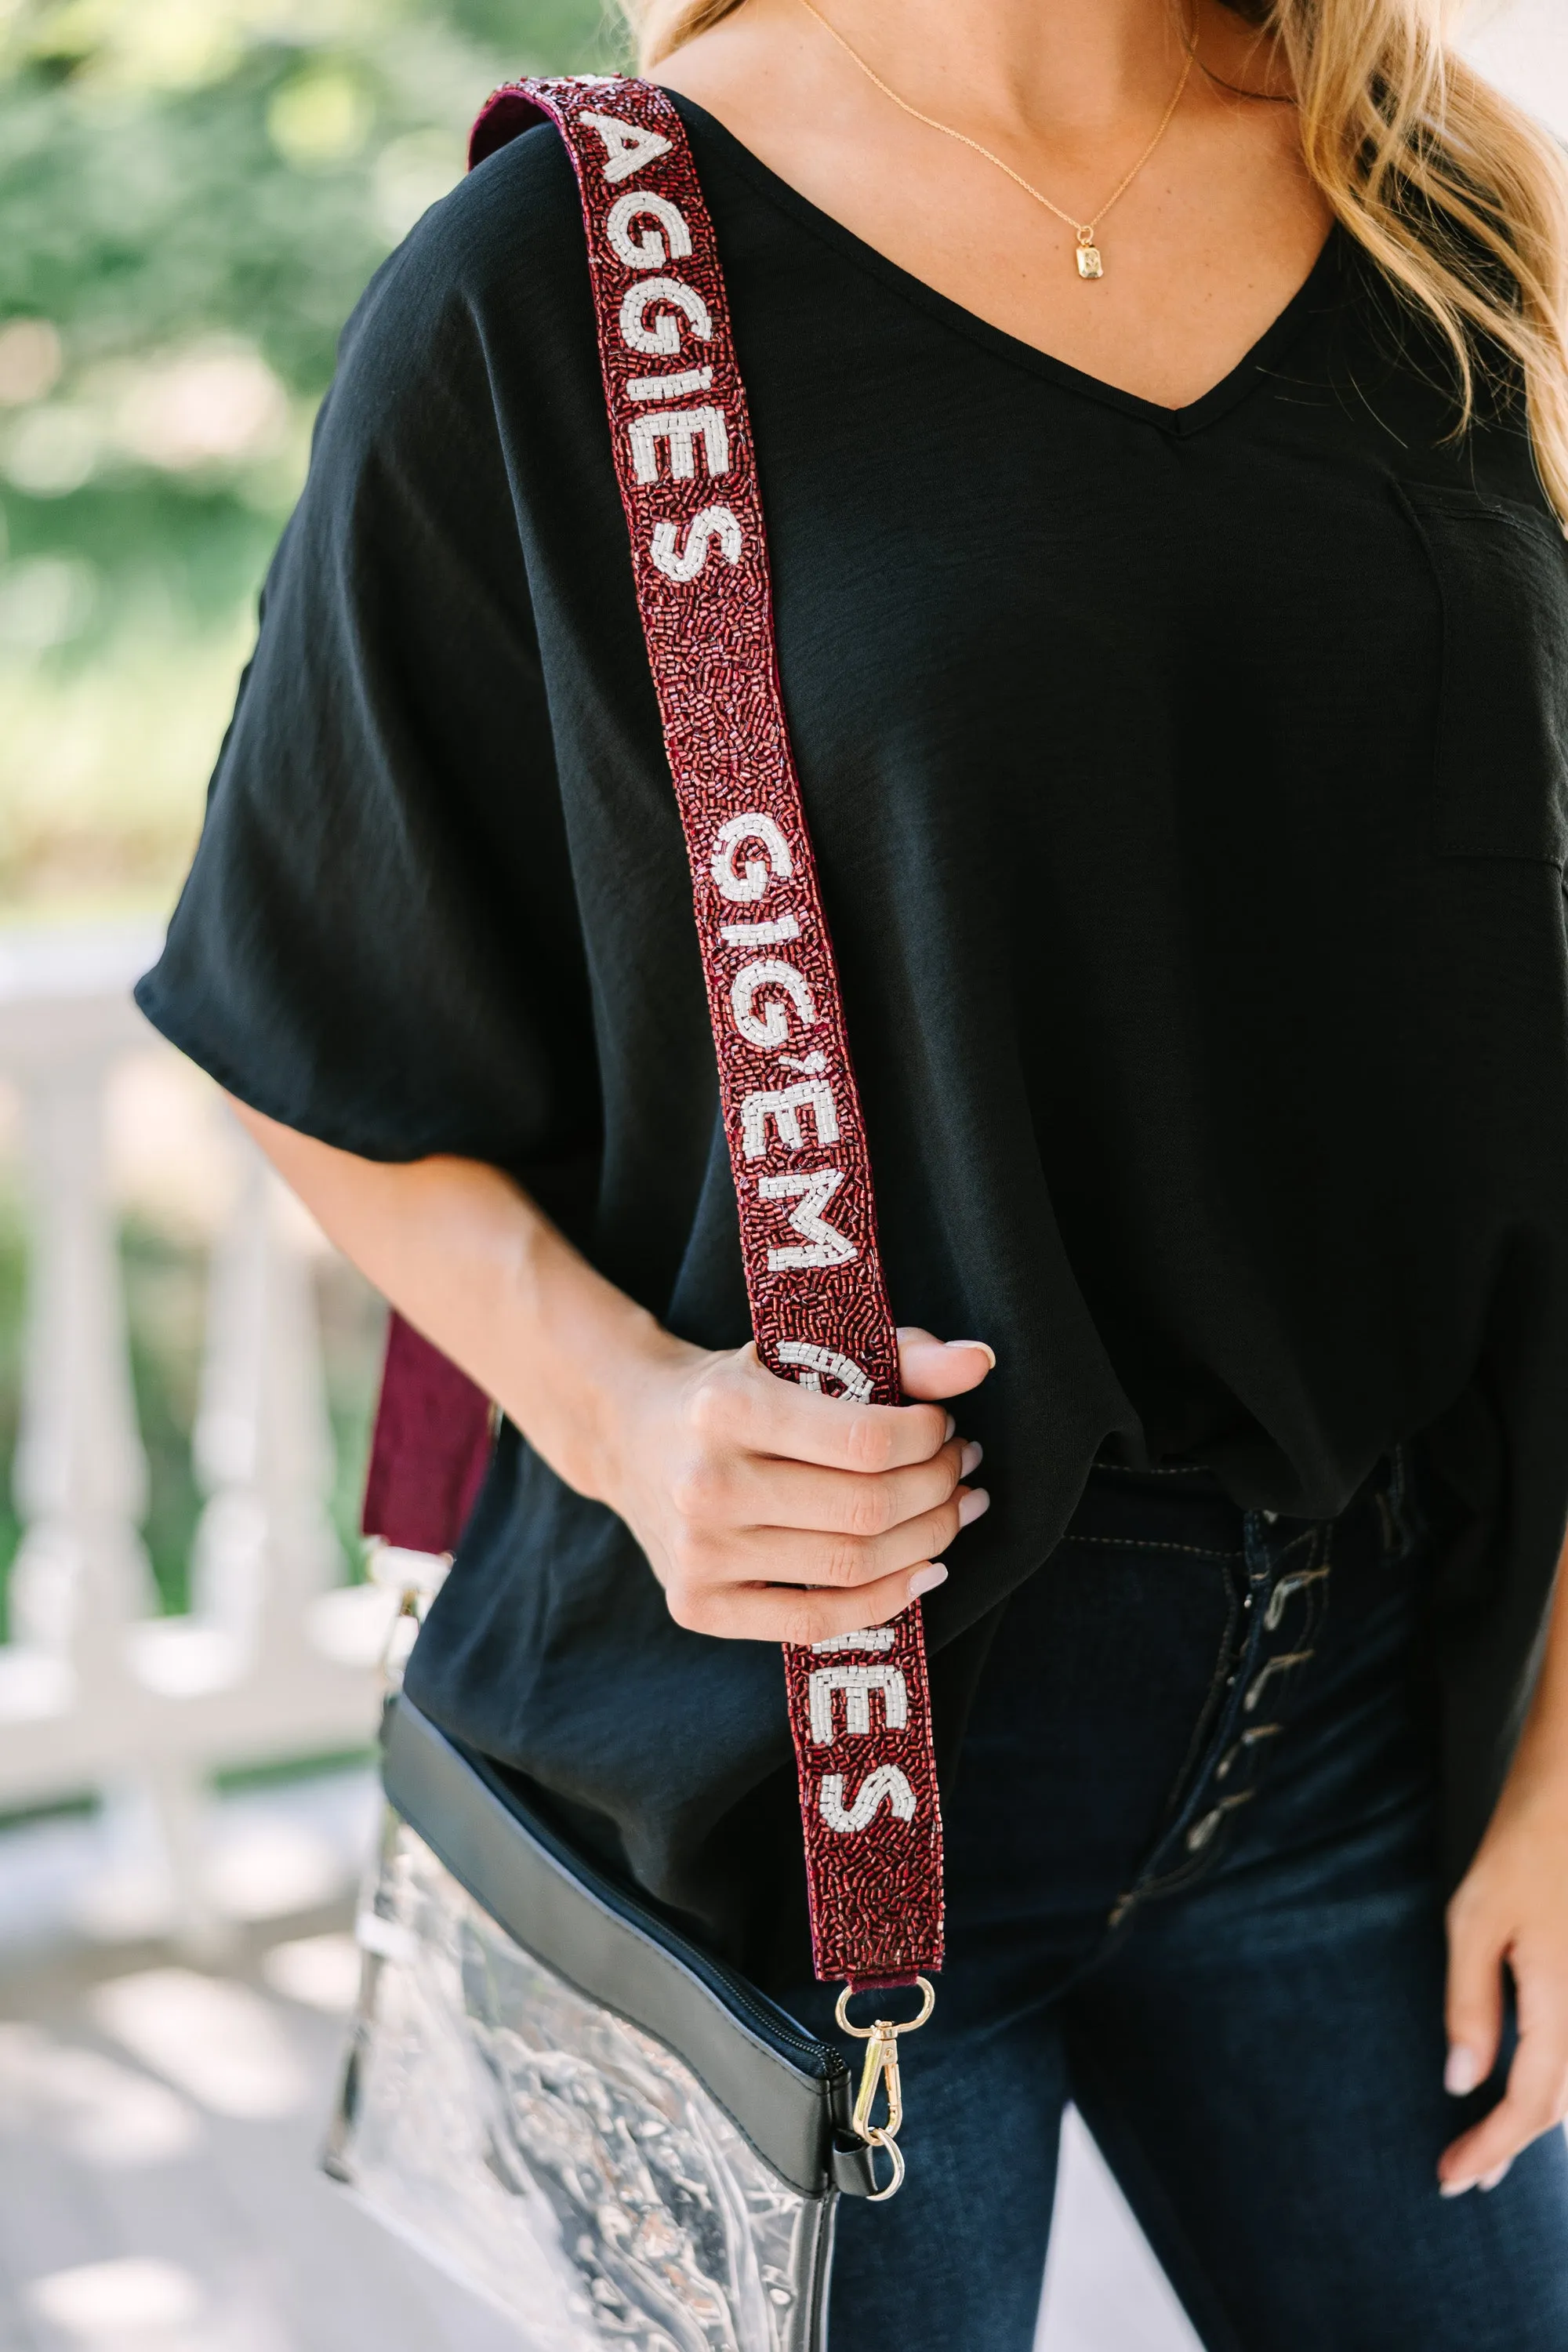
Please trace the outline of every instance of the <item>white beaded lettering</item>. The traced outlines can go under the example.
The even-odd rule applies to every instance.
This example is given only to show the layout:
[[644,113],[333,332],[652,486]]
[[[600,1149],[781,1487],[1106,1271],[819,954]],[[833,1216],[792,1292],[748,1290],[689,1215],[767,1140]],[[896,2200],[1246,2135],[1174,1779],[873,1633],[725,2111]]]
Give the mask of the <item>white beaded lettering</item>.
[[819,1813],[829,1830],[844,1834],[858,1833],[868,1827],[883,1803],[888,1803],[898,1819],[907,1822],[914,1819],[917,1802],[908,1779],[896,1766],[886,1764],[875,1768],[862,1783],[850,1808],[844,1807],[844,1777],[837,1774],[824,1775],[819,1792]]
[[[762,812],[752,812],[729,819],[715,835],[709,867],[716,887],[726,899],[737,903],[756,902],[765,895],[772,877],[790,878],[795,871],[788,844],[777,823]],[[755,841],[767,852],[767,864],[750,858],[738,873],[734,865],[735,853],[743,844]]]
[[[799,923],[794,913],[786,913],[775,919],[721,926],[721,935],[727,945],[742,947],[784,944],[800,936]],[[821,1056],[816,1056],[811,1063],[800,1066],[819,1068],[826,1066]]]
[[694,478],[696,445],[701,444],[707,473],[719,477],[729,469],[729,441],[724,411],[711,405],[695,410],[658,410],[633,419],[627,427],[636,477],[640,483],[648,484],[659,479],[658,443],[664,439],[669,444],[671,478]]
[[[897,1639],[896,1629],[890,1625],[874,1628],[859,1629],[825,1638],[811,1645],[814,1653],[820,1654],[860,1649],[882,1651],[894,1647]],[[784,1342],[786,1347],[796,1343]]]
[[656,402],[686,395],[709,389],[712,381],[712,370],[709,367],[700,367],[668,374],[631,379],[625,387],[627,397],[637,402]]
[[[650,191],[636,190],[622,194],[612,206],[605,220],[605,236],[616,257],[629,268],[659,268],[668,261],[689,257],[693,244],[686,221],[677,206],[668,199]],[[644,217],[657,221],[665,233],[662,236],[658,228],[649,228],[637,236],[630,235],[632,222]]]
[[766,1127],[770,1118],[776,1126],[779,1141],[791,1150],[800,1149],[805,1139],[801,1131],[800,1113],[809,1109],[816,1128],[816,1139],[820,1146],[837,1142],[839,1131],[836,1107],[830,1086],[823,1079],[812,1078],[781,1089],[752,1092],[742,1101],[742,1149],[747,1160],[765,1157],[769,1147]]
[[722,554],[731,564],[740,562],[743,547],[741,525],[728,506],[715,505],[702,509],[690,523],[684,549],[679,548],[676,524],[665,520],[654,525],[650,548],[651,558],[656,567],[670,579],[684,583],[694,579],[703,569],[710,544],[716,538]]
[[881,1717],[889,1731],[900,1731],[910,1720],[910,1695],[897,1665],[818,1665],[810,1678],[811,1737],[821,1748],[835,1741],[835,1708],[831,1706],[837,1690],[844,1694],[844,1728],[860,1739],[872,1728],[872,1691],[881,1691]]
[[[787,1339],[779,1342],[775,1352],[781,1363],[805,1368],[798,1385],[815,1392],[820,1392],[820,1374],[835,1380],[852,1401],[863,1403],[872,1402],[873,1390],[869,1377],[854,1360],[836,1350],[806,1341]],[[891,1629],[881,1628],[867,1633],[847,1634],[812,1645],[818,1650],[865,1645],[877,1650],[892,1646],[895,1637]]]
[[744,965],[731,983],[731,1003],[737,1029],[748,1042],[764,1050],[784,1045],[790,1035],[789,1015],[776,998],[768,1001],[759,1013],[756,1002],[762,989],[774,987],[783,991],[795,1007],[804,1027],[814,1026],[817,1019],[816,1006],[807,982],[795,967],[777,958],[762,958]]
[[706,303],[695,289],[668,277],[659,276],[643,279],[627,289],[620,305],[619,322],[621,336],[629,348],[651,355],[674,356],[680,348],[681,326],[669,309],[661,312],[650,326],[645,314],[654,302],[665,302],[685,315],[692,331],[700,341],[711,338],[712,323]]
[[807,1175],[780,1174],[758,1179],[759,1195],[770,1199],[795,1198],[797,1204],[790,1213],[790,1223],[804,1238],[802,1244],[768,1249],[768,1269],[831,1267],[850,1263],[859,1255],[857,1244],[824,1219],[822,1211],[844,1181],[843,1171],[828,1168]]
[[584,110],[577,119],[592,126],[602,141],[607,155],[603,177],[613,185],[670,151],[671,142],[660,134],[614,117]]
[[881,1693],[886,1727],[890,1730],[905,1727],[908,1718],[907,1685],[900,1669],[885,1663],[857,1665],[837,1665],[814,1670],[809,1678],[808,1706],[811,1738],[815,1744],[831,1744],[836,1738],[834,1696],[841,1691],[845,1699],[845,1728],[849,1735],[865,1736],[871,1732],[870,1698],[874,1690]]

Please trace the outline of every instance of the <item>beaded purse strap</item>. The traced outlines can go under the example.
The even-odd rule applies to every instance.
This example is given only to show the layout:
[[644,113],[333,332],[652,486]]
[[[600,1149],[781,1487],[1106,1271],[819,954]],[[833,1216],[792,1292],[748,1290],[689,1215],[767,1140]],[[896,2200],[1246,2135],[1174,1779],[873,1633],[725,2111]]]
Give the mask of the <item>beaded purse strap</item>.
[[[641,80],[587,77],[521,82],[496,92],[474,127],[471,164],[546,118],[567,145],[582,195],[605,395],[640,610],[689,863],[754,1333],[761,1360],[775,1375],[868,1402],[899,1402],[897,1341],[879,1262],[870,1165],[835,964],[781,697],[766,541],[751,428],[714,236],[680,118],[666,93]],[[858,1990],[910,1983],[942,1960],[942,1839],[921,1616],[918,1602],[890,1623],[784,1652],[798,1771],[817,1978]],[[484,1398],[407,1327],[394,1323],[367,1499],[366,1528],[412,1549],[448,1549],[483,1453]],[[868,2052],[894,2087],[893,2028],[877,2025]]]

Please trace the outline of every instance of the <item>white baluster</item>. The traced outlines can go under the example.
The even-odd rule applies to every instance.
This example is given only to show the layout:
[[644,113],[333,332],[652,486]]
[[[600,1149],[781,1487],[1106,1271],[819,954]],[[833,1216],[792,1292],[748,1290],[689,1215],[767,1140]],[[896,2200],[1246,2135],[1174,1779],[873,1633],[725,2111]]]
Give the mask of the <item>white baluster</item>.
[[124,1629],[158,1604],[138,1526],[146,1506],[146,1463],[136,1423],[129,1362],[122,1284],[113,1223],[104,1186],[102,1104],[110,1056],[101,1053],[29,1071],[25,1079],[33,1212],[21,1426],[12,1486],[25,1531],[11,1579],[14,1640],[68,1658],[79,1679],[79,1705],[112,1706],[124,1690]]
[[196,1612],[237,1635],[254,1651],[249,1671],[259,1675],[299,1650],[308,1604],[342,1580],[343,1559],[328,1508],[334,1475],[334,1447],[326,1404],[310,1258],[280,1185],[253,1144],[235,1129],[245,1168],[230,1218],[215,1251],[210,1276],[205,1356],[194,1445],[197,1477],[207,1495],[193,1552],[193,1601]]
[[311,1247],[280,1187],[245,1141],[241,1198],[215,1253],[196,1456],[206,1499],[193,1570],[196,1611],[188,1618],[161,1618],[137,1523],[145,1507],[145,1462],[135,1424],[121,1274],[106,1188],[100,1127],[104,1082],[120,1055],[147,1047],[126,991],[156,943],[100,935],[39,948],[0,938],[0,1074],[19,1087],[28,1108],[34,1187],[23,1423],[13,1481],[25,1531],[12,1585],[12,1642],[0,1648],[0,1805],[33,1803],[97,1787],[103,1798],[98,1862],[82,1891],[97,1933],[174,1932],[199,1949],[219,1940],[236,1889],[210,1875],[208,1782],[215,1769],[369,1746],[378,1712],[375,1666],[397,1600],[376,1584],[347,1588],[328,1507],[334,1465],[314,1311]]

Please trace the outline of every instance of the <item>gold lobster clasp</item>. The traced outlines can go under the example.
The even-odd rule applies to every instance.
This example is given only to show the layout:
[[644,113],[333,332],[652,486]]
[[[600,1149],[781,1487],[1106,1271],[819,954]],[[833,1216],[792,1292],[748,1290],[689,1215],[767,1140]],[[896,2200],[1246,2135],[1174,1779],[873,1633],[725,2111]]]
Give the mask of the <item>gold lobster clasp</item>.
[[[898,2043],[900,2037],[922,2026],[933,2011],[935,1995],[928,1979],[917,1978],[922,2005],[917,2017],[902,2022],[879,2018],[864,2027],[852,2024],[846,2011],[854,1989],[846,1986],[839,1996],[835,2013],[841,2031],[867,2043],[860,2081],[851,2116],[852,2128],[868,2146],[886,2150],[894,2168],[888,2187],[875,2192],[868,2201],[886,2201],[898,2192],[905,2177],[905,2162],[896,2142],[904,2118]],[[872,2119],[879,2093],[886,2098],[885,2116],[879,2125]]]

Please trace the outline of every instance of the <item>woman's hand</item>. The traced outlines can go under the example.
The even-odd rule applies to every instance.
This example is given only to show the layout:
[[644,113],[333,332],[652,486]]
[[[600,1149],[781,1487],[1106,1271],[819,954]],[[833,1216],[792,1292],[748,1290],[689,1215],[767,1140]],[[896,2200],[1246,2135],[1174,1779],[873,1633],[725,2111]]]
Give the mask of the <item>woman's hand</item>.
[[963,1484],[980,1462],[980,1447],[963,1444],[941,1402],[976,1388],[995,1361],[988,1346],[900,1332],[900,1379],[911,1403],[894,1408],[832,1399],[767,1373],[752,1349],[712,1353],[677,1339],[589,1265],[512,1179],[487,1164],[445,1156],[406,1164],[369,1161],[296,1132],[237,1102],[236,1114],[332,1238],[400,1310],[480,1385],[569,1486],[614,1507],[641,1542],[680,1625],[721,1636],[805,1643],[889,1620],[946,1576],[937,1554],[988,1507],[988,1496]]
[[1475,2090],[1490,2075],[1499,2055],[1504,2012],[1504,1967],[1512,1976],[1519,2037],[1501,2102],[1445,2150],[1437,2169],[1444,2195],[1496,2187],[1516,2155],[1536,2137],[1568,2117],[1568,1780],[1558,1764],[1548,1767],[1527,1738],[1478,1855],[1448,1907],[1447,2090],[1458,2096]]
[[711,1354],[658,1334],[653,1346],[635,1350],[606,1385],[609,1410],[599,1415],[601,1461],[590,1487],[626,1520],[648,1557],[678,1624],[711,1635],[805,1644],[893,1617],[947,1575],[939,1556],[954,1536],[988,1508],[989,1495],[964,1483],[980,1462],[980,1446],[963,1443],[941,1402],[976,1388],[993,1367],[992,1350],[979,1342],[942,1343],[921,1329],[900,1332],[903,1393],[920,1401],[894,1408],[829,1398],[769,1374],[752,1349]]
[[1515,1759],[1486,1836],[1448,1910],[1447,2090],[1466,2096],[1488,2079],[1498,2061],[1504,2015],[1504,1969],[1511,1975],[1519,2037],[1502,2100],[1444,2151],[1437,2172],[1444,2195],[1496,2187],[1521,2149],[1568,2116],[1568,1604],[1564,1601],[1565,1549],[1548,1629],[1541,1675]]

